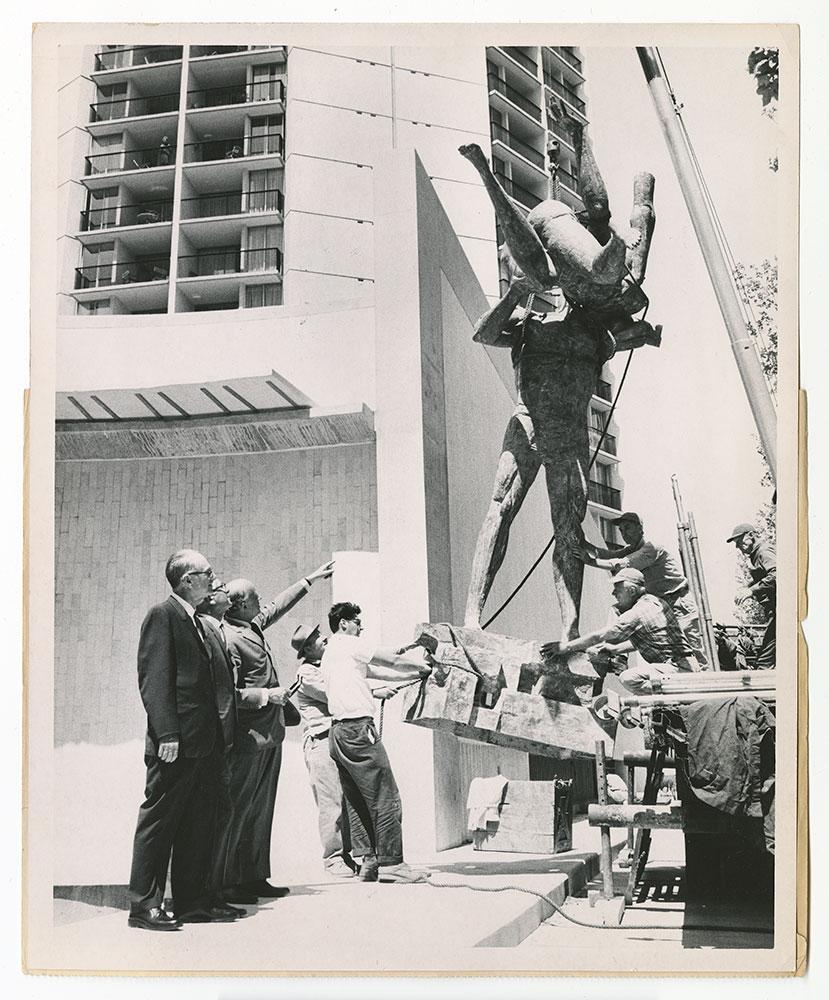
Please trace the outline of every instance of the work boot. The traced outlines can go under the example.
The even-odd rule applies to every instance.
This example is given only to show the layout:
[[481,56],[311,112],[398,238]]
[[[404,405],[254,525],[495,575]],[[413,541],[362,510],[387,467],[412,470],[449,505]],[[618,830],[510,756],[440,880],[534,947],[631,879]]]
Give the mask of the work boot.
[[379,872],[379,881],[406,884],[410,883],[425,882],[431,877],[431,872],[425,869],[413,868],[406,863],[402,863],[397,865],[383,866]]
[[358,871],[359,880],[363,882],[374,882],[378,881],[379,865],[376,857],[370,856],[363,859]]

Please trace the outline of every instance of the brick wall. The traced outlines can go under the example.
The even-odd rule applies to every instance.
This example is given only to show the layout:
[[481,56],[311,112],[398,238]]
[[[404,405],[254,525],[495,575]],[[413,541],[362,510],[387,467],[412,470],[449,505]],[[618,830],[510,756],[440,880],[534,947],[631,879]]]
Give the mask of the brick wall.
[[[377,551],[377,505],[375,444],[359,444],[265,453],[180,458],[59,461],[56,465],[55,722],[55,744],[78,743],[111,744],[141,737],[146,720],[137,690],[136,653],[140,625],[147,609],[170,593],[163,575],[166,558],[176,549],[189,546],[203,552],[223,580],[244,576],[254,580],[265,602],[340,550]],[[283,681],[292,679],[295,659],[288,640],[298,622],[324,622],[332,594],[327,582],[318,582],[306,598],[268,631]]]

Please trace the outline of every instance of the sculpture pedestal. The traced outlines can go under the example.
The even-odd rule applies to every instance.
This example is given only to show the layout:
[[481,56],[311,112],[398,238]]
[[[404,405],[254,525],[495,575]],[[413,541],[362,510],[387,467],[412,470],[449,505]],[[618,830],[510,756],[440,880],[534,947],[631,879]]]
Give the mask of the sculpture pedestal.
[[578,653],[548,664],[540,658],[540,642],[507,637],[474,629],[429,623],[418,626],[417,633],[426,632],[441,642],[436,655],[437,667],[423,683],[404,690],[403,718],[410,723],[447,732],[473,740],[517,749],[529,753],[557,758],[594,757],[596,740],[603,740],[608,758],[613,756],[616,721],[600,722],[589,709],[597,676],[585,655]]

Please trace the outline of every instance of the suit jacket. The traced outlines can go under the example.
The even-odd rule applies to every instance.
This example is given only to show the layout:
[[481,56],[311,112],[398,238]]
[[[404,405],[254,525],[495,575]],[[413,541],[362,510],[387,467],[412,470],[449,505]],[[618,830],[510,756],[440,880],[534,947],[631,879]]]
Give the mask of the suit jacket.
[[147,714],[146,755],[157,755],[159,741],[166,738],[179,738],[179,754],[186,757],[205,757],[212,751],[220,738],[226,747],[232,744],[234,729],[233,687],[228,659],[215,636],[206,630],[204,641],[189,614],[174,597],[170,596],[166,601],[150,609],[142,625],[138,649],[138,677],[140,694]]
[[[304,579],[284,591],[262,609],[250,623],[226,617],[224,633],[236,670],[236,687],[242,692],[247,688],[272,688],[280,686],[271,650],[263,631],[290,610],[309,591]],[[245,753],[257,752],[279,744],[284,739],[285,715],[282,706],[270,704],[260,708],[247,703],[242,695],[238,704],[237,725],[234,751]]]

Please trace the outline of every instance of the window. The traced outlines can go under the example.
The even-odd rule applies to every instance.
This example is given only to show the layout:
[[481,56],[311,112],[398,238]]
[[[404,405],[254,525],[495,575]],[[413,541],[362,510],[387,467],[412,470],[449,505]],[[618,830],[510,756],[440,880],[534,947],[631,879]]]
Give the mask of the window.
[[272,115],[265,117],[251,118],[250,123],[249,155],[278,154],[282,152],[281,139],[281,132],[283,121],[283,115]]
[[196,275],[201,276],[239,272],[239,249],[235,245],[215,248],[198,250]]
[[88,230],[94,230],[118,225],[118,198],[119,188],[114,187],[90,191],[88,197]]
[[124,169],[123,133],[112,133],[112,134],[93,137],[92,154],[90,158],[92,173],[101,173]]
[[280,263],[280,253],[278,244],[281,233],[281,226],[260,226],[250,228],[247,232],[247,249],[244,270],[248,271],[261,270],[272,270],[279,269]]
[[95,287],[108,285],[113,282],[114,242],[110,242],[83,247],[82,260],[83,287]]
[[111,299],[98,299],[77,303],[77,315],[112,315]]
[[245,308],[253,308],[269,306],[277,306],[282,304],[282,289],[281,285],[271,284],[266,285],[248,285],[245,289]]
[[255,65],[252,69],[252,101],[276,100],[279,96],[279,83],[276,63],[267,65]]
[[98,87],[99,99],[96,109],[96,120],[101,121],[126,117],[127,111],[127,83],[120,83],[116,84],[106,85]]
[[248,195],[247,210],[250,212],[278,210],[279,206],[279,182],[281,171],[274,169],[269,170],[250,171],[248,185]]

